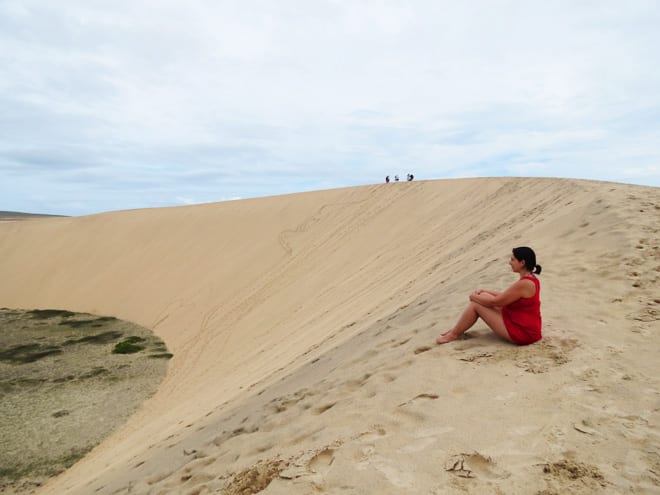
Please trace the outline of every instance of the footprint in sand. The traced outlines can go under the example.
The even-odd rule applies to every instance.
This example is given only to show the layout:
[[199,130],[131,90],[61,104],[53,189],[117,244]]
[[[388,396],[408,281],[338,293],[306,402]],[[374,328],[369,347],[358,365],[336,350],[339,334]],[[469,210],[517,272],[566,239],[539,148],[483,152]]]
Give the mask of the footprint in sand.
[[573,426],[575,430],[581,433],[594,436],[599,434],[595,426],[598,426],[592,420],[588,419],[584,419],[579,422],[574,423]]
[[278,414],[287,411],[290,407],[298,404],[306,398],[315,395],[304,388],[299,390],[293,394],[280,397],[274,399],[270,402],[269,406],[275,414]]
[[391,339],[385,342],[383,342],[377,345],[378,350],[379,349],[388,348],[395,348],[404,345],[412,339],[410,338],[406,338],[402,340],[396,339]]
[[326,474],[330,467],[334,461],[334,449],[326,448],[319,452],[311,458],[308,464],[308,468],[311,472],[315,473]]
[[511,476],[509,472],[501,468],[495,463],[491,457],[485,456],[477,452],[469,454],[460,454],[452,456],[445,464],[445,470],[463,478],[472,478],[501,479]]
[[364,353],[356,359],[353,360],[348,363],[347,366],[351,366],[361,364],[370,360],[378,355],[378,351],[374,350],[370,350]]
[[432,349],[432,347],[428,346],[423,346],[415,349],[414,352],[415,355],[426,352]]
[[228,431],[224,431],[218,436],[210,442],[217,446],[221,446],[225,442],[235,437],[246,434],[250,434],[259,431],[259,427],[255,425],[256,426],[241,427],[234,430],[230,432]]
[[480,353],[472,354],[472,355],[459,358],[462,361],[468,362],[472,362],[483,359],[487,359],[493,357],[493,353],[489,352],[478,352]]
[[319,415],[324,413],[336,405],[336,403],[329,403],[315,409],[313,414]]
[[654,300],[653,303],[647,302],[645,307],[641,308],[638,312],[628,315],[628,318],[638,321],[645,322],[651,322],[660,320],[660,311],[654,307],[658,304],[658,300]]
[[432,393],[422,393],[407,401],[398,405],[398,407],[401,407],[415,402],[422,399],[426,399],[435,400],[439,398],[440,397],[436,394]]
[[383,436],[387,435],[387,431],[381,426],[374,426],[373,430],[361,433],[356,438],[362,442],[370,442],[383,437]]
[[367,373],[358,379],[353,379],[349,380],[344,384],[346,388],[350,391],[354,391],[364,386],[372,375],[369,373]]

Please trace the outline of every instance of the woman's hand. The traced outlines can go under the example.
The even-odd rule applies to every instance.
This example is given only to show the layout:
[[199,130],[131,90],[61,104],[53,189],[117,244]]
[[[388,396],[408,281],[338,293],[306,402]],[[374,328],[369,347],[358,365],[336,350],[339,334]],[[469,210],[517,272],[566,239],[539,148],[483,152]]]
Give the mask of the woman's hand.
[[479,296],[482,294],[483,290],[479,289],[477,289],[470,294],[469,299],[470,301],[475,302],[480,302],[479,300]]
[[482,289],[478,289],[474,291],[472,291],[472,294],[467,298],[471,301],[475,301],[477,296],[479,296],[485,292],[487,292]]
[[493,292],[488,290],[482,289],[477,289],[470,294],[469,299],[471,301],[487,307],[493,307],[497,304],[493,304],[493,300],[496,297]]

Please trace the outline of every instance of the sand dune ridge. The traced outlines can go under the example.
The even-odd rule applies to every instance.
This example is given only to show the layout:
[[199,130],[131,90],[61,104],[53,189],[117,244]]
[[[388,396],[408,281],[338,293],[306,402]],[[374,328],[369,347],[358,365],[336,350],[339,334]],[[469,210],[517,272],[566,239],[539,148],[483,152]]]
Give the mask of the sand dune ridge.
[[[0,305],[10,307],[54,307],[119,317],[153,329],[175,354],[162,387],[128,423],[77,465],[43,489],[43,493],[214,493],[240,486],[240,478],[271,473],[266,493],[338,493],[446,493],[500,489],[508,493],[563,492],[577,489],[597,493],[634,489],[636,493],[651,493],[658,487],[658,301],[653,294],[659,275],[658,226],[660,195],[657,188],[573,180],[492,178],[378,185],[179,208],[117,212],[76,218],[58,218],[0,225]],[[511,246],[533,245],[542,265],[544,342],[523,349],[507,345],[477,326],[473,337],[443,348],[431,345],[436,335],[454,322],[470,291],[477,287],[504,288],[513,281],[506,264]]]

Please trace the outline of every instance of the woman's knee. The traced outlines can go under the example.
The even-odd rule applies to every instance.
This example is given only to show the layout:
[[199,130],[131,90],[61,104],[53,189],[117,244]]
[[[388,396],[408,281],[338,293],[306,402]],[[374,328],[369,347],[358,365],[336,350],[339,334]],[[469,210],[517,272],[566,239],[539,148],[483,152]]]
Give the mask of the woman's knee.
[[477,302],[471,300],[470,305],[470,306],[477,314],[481,314],[484,310],[488,310],[489,308]]
[[468,304],[467,309],[467,310],[472,312],[479,316],[480,309],[478,309],[484,307],[473,301],[472,301]]

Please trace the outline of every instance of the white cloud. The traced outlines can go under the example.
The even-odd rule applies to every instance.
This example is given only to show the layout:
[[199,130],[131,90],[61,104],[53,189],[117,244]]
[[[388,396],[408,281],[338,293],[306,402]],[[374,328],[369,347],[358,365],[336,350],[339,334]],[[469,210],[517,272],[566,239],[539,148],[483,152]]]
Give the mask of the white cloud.
[[199,202],[192,198],[187,198],[179,196],[176,197],[177,202],[178,202],[185,205],[191,205]]
[[[0,2],[0,59],[4,60],[0,82],[0,188],[1,208],[37,211],[48,204],[48,212],[72,214],[131,207],[181,203],[179,199],[243,197],[380,181],[382,175],[413,171],[418,178],[537,173],[660,185],[658,138],[660,134],[660,56],[659,9],[649,1],[550,2],[336,1],[229,2],[154,0],[105,4],[71,0],[66,7],[37,0]],[[34,190],[45,200],[34,203],[27,199]],[[7,186],[9,176],[19,188]]]

